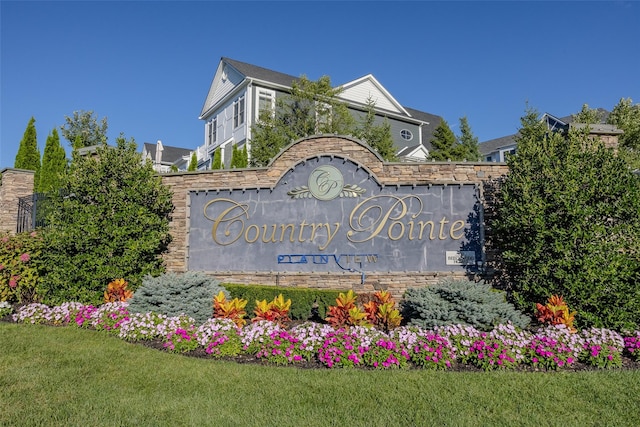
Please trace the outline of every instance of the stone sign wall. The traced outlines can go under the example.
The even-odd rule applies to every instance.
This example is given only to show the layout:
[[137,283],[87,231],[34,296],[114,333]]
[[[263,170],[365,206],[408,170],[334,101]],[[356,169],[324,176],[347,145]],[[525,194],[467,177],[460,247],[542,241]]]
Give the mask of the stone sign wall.
[[386,163],[366,145],[350,137],[319,135],[296,141],[284,150],[265,168],[223,170],[162,175],[163,183],[172,188],[175,207],[171,224],[172,243],[165,257],[167,270],[179,272],[190,270],[205,271],[226,282],[354,290],[361,293],[386,288],[399,298],[406,288],[434,283],[446,277],[462,277],[476,274],[483,259],[482,198],[481,182],[507,173],[505,164],[432,162],[422,163]]

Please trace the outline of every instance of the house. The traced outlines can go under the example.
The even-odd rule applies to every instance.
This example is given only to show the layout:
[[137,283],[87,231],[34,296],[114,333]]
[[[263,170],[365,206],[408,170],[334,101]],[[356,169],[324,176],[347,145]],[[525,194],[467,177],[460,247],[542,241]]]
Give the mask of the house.
[[159,139],[156,144],[146,143],[143,144],[142,155],[143,160],[149,161],[153,163],[153,169],[159,173],[164,173],[171,172],[172,170],[187,170],[193,151],[188,149],[163,145]]
[[[297,77],[224,57],[222,57],[217,68],[200,114],[200,119],[204,121],[203,144],[197,148],[198,169],[210,169],[214,151],[220,147],[221,157],[226,165],[230,163],[233,144],[241,149],[246,144],[249,153],[251,141],[251,127],[256,121],[260,111],[266,108],[275,108],[276,99],[289,93],[293,82],[299,80]],[[438,116],[403,106],[370,74],[339,86],[342,90],[339,98],[347,103],[350,111],[355,117],[361,116],[366,110],[367,100],[372,99],[375,103],[376,115],[379,120],[387,119],[390,125],[393,139],[401,160],[424,160],[428,155],[433,132],[442,119]]]
[[[507,156],[516,153],[516,141],[517,133],[515,134],[506,136],[486,141],[479,144],[479,149],[482,161],[495,162],[502,162],[506,161]],[[599,108],[597,110],[601,119],[601,123],[593,124],[589,125],[590,130],[590,134],[596,136],[605,142],[605,146],[617,146],[617,137],[623,132],[614,126],[604,123],[609,115],[609,111]],[[566,132],[571,128],[583,128],[587,125],[582,123],[575,123],[572,116],[567,116],[559,118],[548,113],[544,113],[539,120],[544,121],[549,131],[555,131]]]

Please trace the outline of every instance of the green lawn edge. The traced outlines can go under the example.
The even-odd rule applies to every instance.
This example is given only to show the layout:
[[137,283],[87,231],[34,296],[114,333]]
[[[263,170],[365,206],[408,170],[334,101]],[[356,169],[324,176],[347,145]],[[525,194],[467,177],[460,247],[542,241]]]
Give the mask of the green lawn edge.
[[640,389],[640,371],[549,372],[434,372],[421,370],[391,371],[308,369],[264,366],[186,357],[131,344],[101,332],[65,327],[0,323],[0,425],[30,425],[167,426],[171,425],[262,426],[400,426],[533,425],[594,426],[599,425],[640,426],[640,413],[636,411]]

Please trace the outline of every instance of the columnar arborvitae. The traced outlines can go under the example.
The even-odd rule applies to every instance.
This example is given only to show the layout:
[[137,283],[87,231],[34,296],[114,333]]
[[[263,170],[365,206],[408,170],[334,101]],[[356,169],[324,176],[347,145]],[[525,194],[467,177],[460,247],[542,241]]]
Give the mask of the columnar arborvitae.
[[197,155],[195,151],[192,154],[190,162],[188,166],[188,171],[196,171],[197,169]]
[[215,170],[219,169],[223,169],[223,167],[221,157],[221,151],[219,147],[215,149],[213,161],[211,169]]
[[39,179],[40,165],[40,154],[37,143],[37,137],[34,117],[31,117],[26,128],[19,146],[14,165],[15,168],[35,171],[34,183],[37,183]]
[[44,151],[41,171],[36,191],[45,193],[59,190],[61,186],[61,180],[66,171],[67,165],[66,153],[60,142],[58,131],[55,127],[47,138]]
[[238,164],[241,161],[239,157],[239,152],[236,145],[234,144],[232,148],[232,154],[230,164],[230,168],[232,169],[240,167]]

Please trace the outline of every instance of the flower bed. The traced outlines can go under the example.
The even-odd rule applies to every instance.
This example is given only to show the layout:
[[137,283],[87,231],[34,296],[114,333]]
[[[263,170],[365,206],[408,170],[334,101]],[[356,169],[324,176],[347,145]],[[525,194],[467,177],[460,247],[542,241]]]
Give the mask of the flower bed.
[[416,327],[400,327],[387,333],[368,327],[333,328],[328,325],[308,322],[286,329],[276,323],[263,320],[241,327],[228,319],[211,319],[199,326],[193,319],[185,315],[170,317],[153,313],[128,313],[126,302],[117,302],[95,307],[72,302],[51,308],[42,304],[32,304],[21,307],[10,318],[15,322],[21,323],[90,328],[102,333],[115,335],[130,342],[153,343],[166,351],[190,355],[215,358],[231,358],[282,365],[340,368],[401,369],[413,368],[450,370],[470,369],[481,370],[555,370],[583,368],[604,369],[627,367],[640,368],[640,331],[621,334],[612,330],[593,328],[573,333],[563,325],[547,326],[534,331],[522,331],[510,324],[499,325],[489,332],[481,331],[467,325],[451,325],[427,330]]

